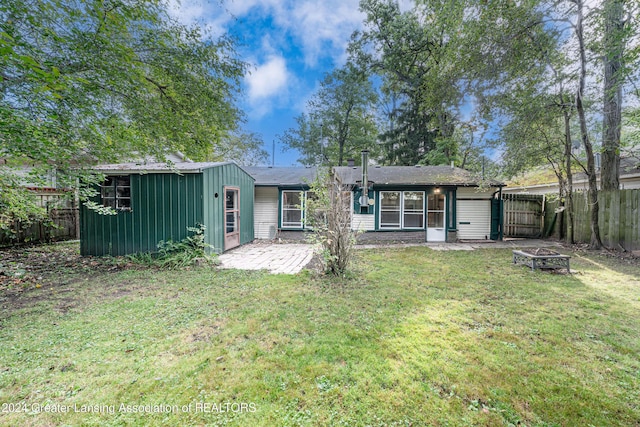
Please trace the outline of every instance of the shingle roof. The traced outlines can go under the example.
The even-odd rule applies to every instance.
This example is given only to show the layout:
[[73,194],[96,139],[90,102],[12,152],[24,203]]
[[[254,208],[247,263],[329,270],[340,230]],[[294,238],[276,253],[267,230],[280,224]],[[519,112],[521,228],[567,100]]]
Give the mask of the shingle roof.
[[[470,172],[460,168],[444,166],[369,166],[368,171],[368,180],[379,185],[441,185],[478,186],[481,181]],[[335,171],[345,184],[352,184],[361,183],[362,179],[362,166],[354,167],[336,167]],[[503,186],[504,184],[497,181],[489,181],[484,183],[491,186]]]
[[98,165],[94,169],[99,172],[108,173],[119,172],[138,173],[161,172],[169,173],[173,172],[188,173],[196,173],[208,168],[230,164],[234,162],[178,162],[170,165],[165,162],[153,162],[151,163],[131,163],[109,164]]
[[275,186],[300,185],[309,184],[314,181],[317,175],[317,167],[265,167],[247,166],[242,168],[255,179],[255,185],[260,186]]

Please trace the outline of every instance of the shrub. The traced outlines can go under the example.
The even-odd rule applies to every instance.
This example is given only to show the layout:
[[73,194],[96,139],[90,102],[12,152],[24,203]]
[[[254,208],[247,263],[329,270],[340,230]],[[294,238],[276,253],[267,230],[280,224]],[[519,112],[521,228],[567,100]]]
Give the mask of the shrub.
[[326,273],[336,276],[344,276],[347,272],[352,261],[357,232],[351,230],[351,188],[340,183],[331,171],[320,174],[311,185],[311,192],[314,196],[308,198],[305,208],[305,220],[314,231],[309,240],[320,245],[322,249],[321,253]]
[[165,269],[175,269],[182,268],[202,262],[215,264],[217,259],[206,252],[212,246],[206,243],[204,234],[206,229],[205,225],[199,224],[195,227],[188,227],[187,229],[191,234],[179,242],[175,242],[171,240],[165,241],[160,241],[157,246],[159,251],[153,254],[149,253],[136,254],[129,257],[135,262],[159,267]]

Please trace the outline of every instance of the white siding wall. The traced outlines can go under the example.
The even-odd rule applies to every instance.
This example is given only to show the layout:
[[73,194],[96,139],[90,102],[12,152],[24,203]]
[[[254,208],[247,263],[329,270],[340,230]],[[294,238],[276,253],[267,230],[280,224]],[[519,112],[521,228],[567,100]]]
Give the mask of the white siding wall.
[[[489,238],[491,229],[491,195],[496,190],[492,189],[480,192],[475,188],[465,188],[459,187],[457,190],[456,216],[457,222],[457,238],[462,239],[475,240]],[[466,222],[470,224],[460,224]]]
[[352,214],[352,230],[363,231],[375,230],[375,214]]
[[278,189],[275,187],[255,187],[254,216],[254,235],[256,239],[269,239],[274,237],[278,227],[278,209],[279,205],[278,200]]

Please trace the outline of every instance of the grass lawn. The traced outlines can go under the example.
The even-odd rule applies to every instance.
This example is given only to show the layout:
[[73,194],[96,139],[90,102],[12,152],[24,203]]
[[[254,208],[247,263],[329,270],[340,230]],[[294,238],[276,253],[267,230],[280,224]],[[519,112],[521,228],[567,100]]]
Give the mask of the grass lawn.
[[582,252],[572,254],[572,276],[535,271],[511,264],[511,251],[499,249],[441,252],[423,248],[359,250],[357,279],[334,286],[307,273],[290,276],[241,271],[217,271],[207,267],[181,271],[91,269],[91,263],[82,271],[61,271],[17,293],[9,286],[1,290],[0,338],[0,426],[105,426],[156,425],[179,426],[477,426],[525,425],[536,426],[640,426],[640,267],[635,263]]

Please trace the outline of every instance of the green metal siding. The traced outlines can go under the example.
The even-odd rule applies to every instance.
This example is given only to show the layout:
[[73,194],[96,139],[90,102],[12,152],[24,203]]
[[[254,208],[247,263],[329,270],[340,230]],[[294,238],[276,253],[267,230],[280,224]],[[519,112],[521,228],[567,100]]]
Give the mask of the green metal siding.
[[[139,252],[156,251],[158,242],[167,240],[180,241],[188,235],[187,228],[203,222],[202,174],[188,174],[156,173],[158,174],[131,175],[131,211],[118,211],[117,215],[100,215],[82,206],[80,210],[81,220],[81,255],[111,255],[116,256]],[[99,195],[94,200],[99,203]]]
[[207,229],[205,233],[205,241],[212,246],[216,252],[222,252],[227,249],[224,246],[224,187],[238,187],[240,191],[240,245],[254,241],[254,179],[235,164],[226,164],[214,168],[210,168],[203,171],[204,218]]

